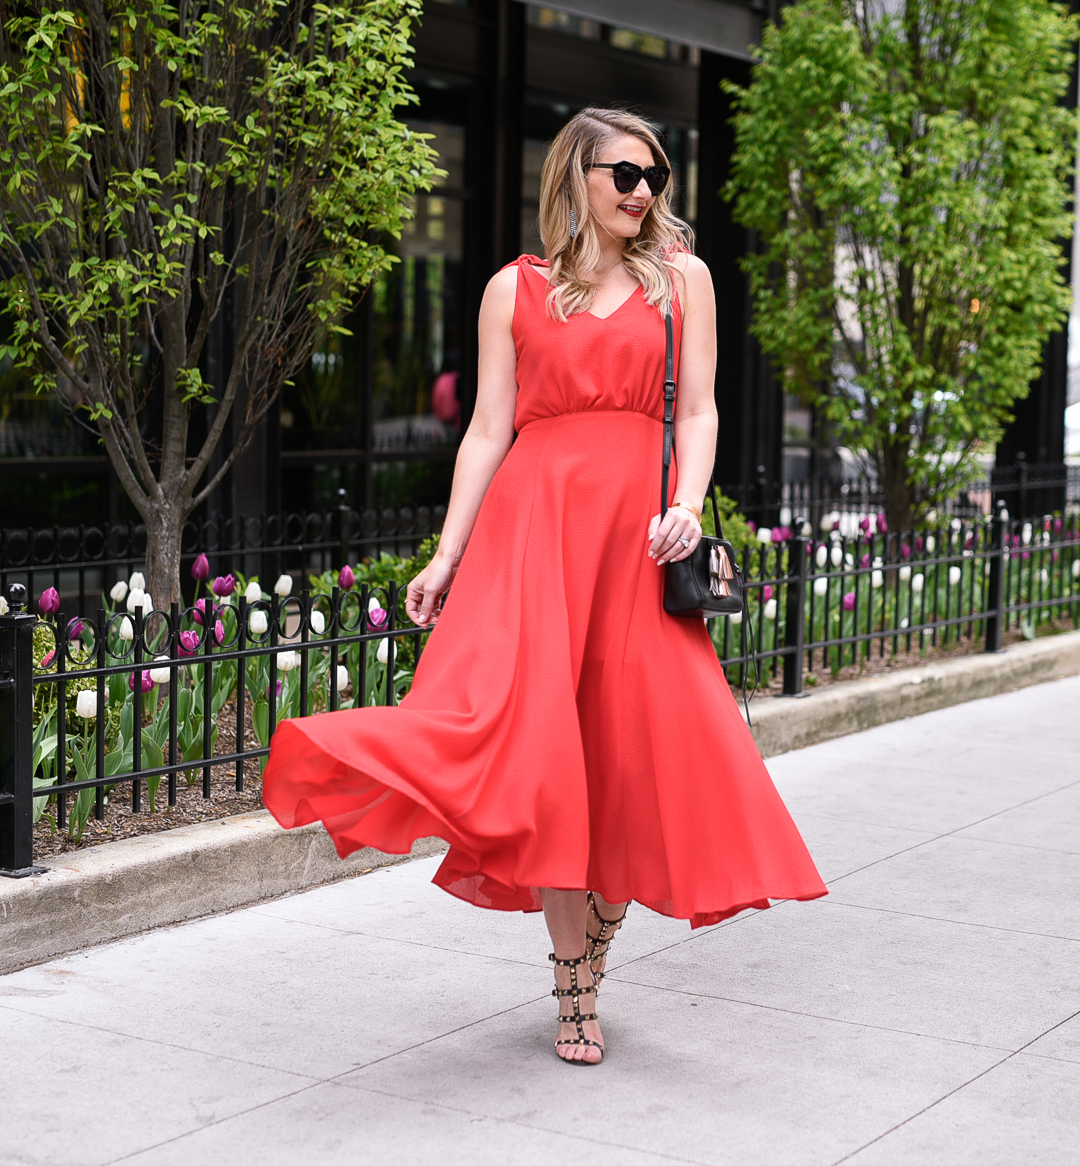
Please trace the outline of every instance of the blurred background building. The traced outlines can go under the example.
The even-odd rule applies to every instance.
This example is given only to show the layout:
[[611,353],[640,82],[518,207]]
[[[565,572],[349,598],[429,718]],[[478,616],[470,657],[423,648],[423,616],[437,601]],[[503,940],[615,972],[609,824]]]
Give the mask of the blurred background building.
[[[587,104],[622,104],[659,126],[673,162],[677,210],[696,230],[698,252],[712,269],[717,295],[720,354],[716,391],[720,414],[717,477],[723,483],[763,483],[839,474],[842,464],[809,408],[784,397],[748,333],[750,306],[737,260],[755,241],[734,224],[720,195],[732,146],[725,78],[745,84],[764,21],[775,17],[782,0],[576,0],[541,6],[510,0],[428,0],[415,43],[414,83],[420,102],[406,111],[409,125],[431,136],[447,173],[438,188],[418,199],[415,218],[394,250],[401,261],[372,287],[346,322],[351,335],[335,335],[313,358],[209,504],[209,518],[315,509],[329,505],[342,487],[355,506],[444,503],[459,439],[475,401],[476,321],[483,288],[494,271],[523,252],[542,252],[536,226],[539,174],[547,144],[572,113]],[[77,428],[56,403],[32,397],[26,384],[0,366],[0,488],[6,501],[4,525],[88,521],[131,516],[110,468],[90,435]],[[1063,333],[1049,343],[1044,371],[999,450],[999,461],[1060,462],[1065,456],[1065,406],[1070,360]]]

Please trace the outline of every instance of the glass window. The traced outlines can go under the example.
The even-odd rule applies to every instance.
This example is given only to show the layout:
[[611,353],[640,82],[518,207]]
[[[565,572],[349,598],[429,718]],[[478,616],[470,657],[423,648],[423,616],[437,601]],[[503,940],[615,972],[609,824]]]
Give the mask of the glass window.
[[594,21],[583,19],[555,9],[529,6],[527,10],[527,22],[532,25],[594,40],[599,39],[601,34],[601,25]]
[[662,38],[654,35],[621,28],[611,28],[609,36],[609,41],[614,47],[666,60],[669,56],[669,42]]

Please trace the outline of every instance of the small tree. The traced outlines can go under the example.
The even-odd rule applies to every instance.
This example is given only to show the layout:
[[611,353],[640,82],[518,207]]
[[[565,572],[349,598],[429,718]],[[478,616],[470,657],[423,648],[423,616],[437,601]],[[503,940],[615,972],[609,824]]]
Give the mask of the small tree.
[[[433,150],[394,117],[398,107],[416,99],[402,77],[421,0],[344,0],[331,6],[271,0],[86,0],[73,4],[35,0],[5,10],[0,0],[0,286],[16,323],[8,354],[34,372],[38,392],[53,391],[98,432],[124,488],[146,524],[148,588],[159,607],[179,597],[180,536],[185,519],[220,482],[279,392],[366,284],[392,261],[377,239],[400,233],[412,193],[436,176]],[[232,363],[213,379],[206,375],[205,346],[215,326],[231,332]],[[205,438],[193,444],[189,425],[196,406],[208,406]],[[233,416],[233,439],[212,475],[207,470]]]
[[786,389],[823,410],[840,441],[863,454],[883,487],[889,522],[901,528],[965,485],[978,453],[997,440],[1013,402],[1026,395],[1049,333],[1062,325],[1069,303],[1060,241],[1071,233],[1069,174],[1078,133],[1074,115],[1058,103],[1067,86],[1077,23],[1053,0],[902,0],[805,0],[784,10],[783,24],[768,30],[748,89],[736,90],[736,150],[729,188],[738,222],[757,231],[761,247],[743,261],[755,300],[754,332],[777,366]]

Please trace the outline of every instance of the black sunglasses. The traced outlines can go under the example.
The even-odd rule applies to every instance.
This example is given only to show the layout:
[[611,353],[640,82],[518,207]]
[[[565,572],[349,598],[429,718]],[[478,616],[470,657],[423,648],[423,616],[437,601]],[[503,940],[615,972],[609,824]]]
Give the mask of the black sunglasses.
[[587,163],[584,168],[611,168],[615,189],[621,193],[631,193],[644,177],[652,196],[658,196],[663,192],[670,178],[670,170],[667,166],[655,165],[645,168],[626,161],[622,161],[615,163]]

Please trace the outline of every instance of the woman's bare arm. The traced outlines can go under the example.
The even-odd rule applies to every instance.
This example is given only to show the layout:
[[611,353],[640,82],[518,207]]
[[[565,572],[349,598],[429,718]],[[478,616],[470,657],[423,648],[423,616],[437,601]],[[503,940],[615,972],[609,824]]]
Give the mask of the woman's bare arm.
[[451,583],[469,539],[485,493],[512,444],[517,387],[516,376],[516,351],[512,334],[512,323],[516,293],[517,267],[498,272],[488,283],[479,313],[479,351],[477,400],[473,417],[459,447],[448,509],[437,552],[431,563],[410,582],[405,607],[410,618],[421,626],[427,626]]

